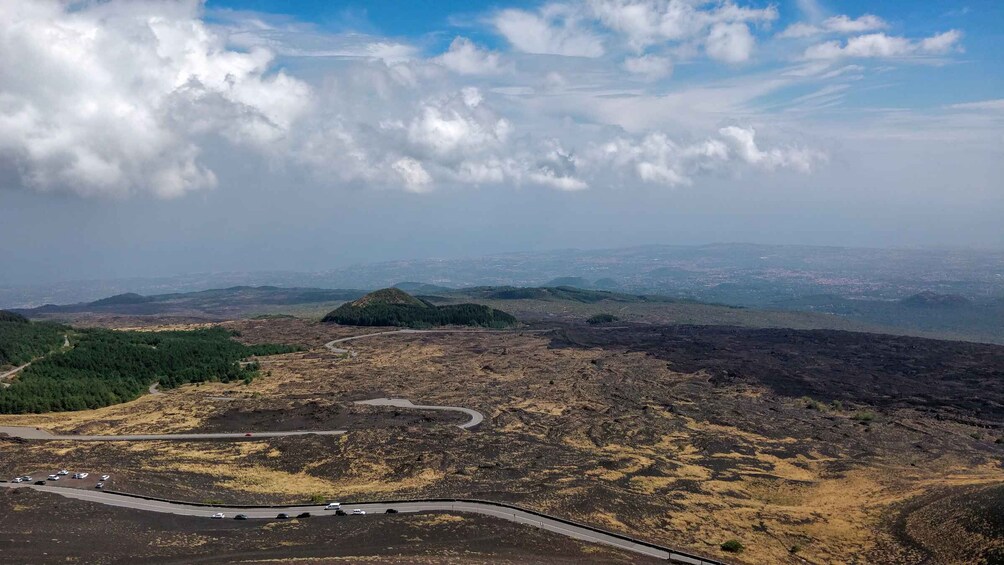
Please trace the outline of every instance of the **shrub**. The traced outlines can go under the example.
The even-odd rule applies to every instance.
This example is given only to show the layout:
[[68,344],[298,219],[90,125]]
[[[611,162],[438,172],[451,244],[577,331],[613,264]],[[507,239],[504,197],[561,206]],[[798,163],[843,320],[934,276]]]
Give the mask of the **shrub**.
[[875,417],[875,413],[868,411],[857,411],[852,417],[853,420],[861,422],[866,423],[873,421]]
[[721,544],[721,549],[726,552],[733,553],[739,553],[743,551],[744,547],[742,543],[738,540],[734,539],[731,539]]
[[614,322],[620,320],[617,316],[607,313],[600,313],[591,317],[586,320],[587,323],[593,325],[608,323]]

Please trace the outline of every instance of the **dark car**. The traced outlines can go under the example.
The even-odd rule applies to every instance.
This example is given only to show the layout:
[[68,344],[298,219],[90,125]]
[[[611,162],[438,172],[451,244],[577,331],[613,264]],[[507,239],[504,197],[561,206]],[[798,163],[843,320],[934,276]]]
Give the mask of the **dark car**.
[[340,516],[344,516],[348,514],[343,510],[341,509],[338,509],[337,511],[336,509],[335,515]]
[[233,518],[236,520],[247,520],[248,518],[249,517],[245,514],[238,514]]
[[311,516],[312,515],[308,512],[303,512],[296,517],[299,518],[310,518]]
[[42,480],[35,481],[34,485],[44,485],[47,483],[43,480]]
[[287,513],[280,513],[275,517],[278,519],[286,519],[289,517]]
[[392,508],[388,508],[385,512],[388,514],[395,514],[399,512],[396,509]]

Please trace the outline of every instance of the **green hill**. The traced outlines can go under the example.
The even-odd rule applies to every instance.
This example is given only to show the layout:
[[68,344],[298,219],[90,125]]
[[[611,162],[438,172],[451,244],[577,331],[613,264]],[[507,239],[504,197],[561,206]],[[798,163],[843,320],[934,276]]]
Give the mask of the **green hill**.
[[20,323],[24,324],[28,323],[28,319],[21,315],[16,313],[4,310],[0,310],[0,322],[9,322]]
[[438,306],[414,297],[397,288],[389,288],[372,292],[353,302],[344,304],[324,317],[321,322],[363,326],[393,326],[417,328],[450,325],[457,325],[498,328],[509,327],[517,324],[516,318],[506,313],[487,306],[475,304],[461,304]]

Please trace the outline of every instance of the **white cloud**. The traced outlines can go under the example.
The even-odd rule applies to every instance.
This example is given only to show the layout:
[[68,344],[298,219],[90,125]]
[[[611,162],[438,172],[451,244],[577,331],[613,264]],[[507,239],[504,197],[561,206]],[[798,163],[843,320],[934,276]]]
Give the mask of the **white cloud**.
[[843,44],[837,40],[811,46],[803,53],[806,59],[835,59],[844,57],[863,58],[887,58],[926,55],[943,55],[959,49],[962,33],[957,30],[951,30],[917,41],[906,38],[879,33],[857,36],[849,39]]
[[953,104],[947,107],[952,109],[961,110],[990,111],[1004,111],[1004,99],[993,99],[987,100],[973,102]]
[[606,27],[623,35],[631,48],[640,51],[651,45],[667,41],[686,41],[698,38],[711,28],[719,24],[734,24],[752,22],[770,22],[778,17],[776,8],[772,6],[760,9],[739,6],[730,1],[714,3],[698,2],[687,0],[587,0],[590,14]]
[[680,144],[661,131],[649,133],[638,139],[619,138],[591,147],[584,162],[591,166],[592,170],[628,171],[644,182],[671,187],[692,185],[696,175],[721,170],[726,167],[744,164],[769,171],[781,168],[788,168],[805,173],[810,172],[815,164],[827,159],[822,152],[800,147],[778,147],[761,150],[755,141],[755,130],[731,126],[719,130],[719,137],[687,144]]
[[729,63],[741,63],[747,61],[751,56],[754,47],[755,41],[746,24],[740,23],[720,23],[713,26],[707,40],[705,48],[708,55],[713,59]]
[[217,178],[200,160],[202,137],[219,133],[236,144],[263,148],[282,141],[309,104],[310,90],[305,84],[282,73],[270,73],[271,53],[259,48],[246,53],[231,51],[199,20],[200,2],[71,5],[49,0],[6,0],[0,4],[0,129],[0,160],[16,162],[24,184],[43,191],[71,191],[84,195],[125,195],[144,191],[167,198],[214,186]]
[[431,177],[420,162],[414,159],[407,157],[403,157],[392,164],[393,170],[399,175],[407,191],[419,193],[428,191],[432,181]]
[[825,156],[820,152],[809,149],[792,147],[786,148],[774,148],[764,151],[759,148],[755,140],[755,130],[751,128],[743,128],[735,126],[729,126],[719,130],[720,134],[732,144],[733,149],[740,158],[747,163],[769,170],[780,168],[791,168],[801,172],[808,173],[818,161],[824,160]]
[[513,9],[502,10],[495,15],[493,22],[496,29],[517,50],[528,53],[586,57],[601,57],[605,52],[601,38],[588,30],[579,26],[580,21],[578,14],[564,6],[551,4],[536,12]]
[[793,23],[777,36],[783,38],[803,38],[826,33],[851,34],[884,29],[889,26],[882,18],[869,14],[865,14],[855,19],[851,18],[845,15],[839,15],[825,19],[819,26],[803,22]]
[[501,72],[500,59],[498,54],[481,49],[466,37],[456,37],[451,43],[447,52],[437,58],[438,62],[452,71],[464,75],[496,74]]
[[648,80],[655,80],[669,76],[672,72],[673,68],[672,62],[670,58],[649,54],[636,57],[629,57],[624,60],[623,68],[630,73],[642,76]]

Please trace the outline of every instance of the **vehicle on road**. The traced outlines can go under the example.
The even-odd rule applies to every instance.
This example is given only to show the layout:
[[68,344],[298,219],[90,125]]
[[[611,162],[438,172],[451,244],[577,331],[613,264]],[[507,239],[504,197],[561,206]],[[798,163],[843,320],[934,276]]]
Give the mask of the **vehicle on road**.
[[233,518],[236,520],[247,520],[248,518],[249,517],[245,514],[238,514]]
[[325,510],[335,510],[339,508],[341,506],[339,502],[330,502],[325,506]]
[[252,437],[252,433],[244,433],[245,437]]
[[336,516],[344,516],[348,514],[343,510],[341,509],[337,509],[335,513]]
[[366,513],[364,510],[360,509],[354,509],[352,512],[353,515],[365,515]]
[[64,476],[69,474],[69,471],[64,469],[59,471],[58,471],[57,475]]
[[385,512],[385,513],[390,514],[395,514],[399,512],[396,509],[392,508],[388,508]]
[[221,519],[225,518],[225,514],[223,513],[216,513],[211,516],[212,519]]
[[284,513],[280,513],[275,517],[278,519],[286,519],[289,517],[288,514]]
[[308,512],[303,512],[296,517],[299,518],[310,518],[311,516],[312,515]]
[[36,485],[46,485],[45,480],[39,480],[34,483]]
[[100,481],[104,482],[110,479],[110,475],[106,474],[105,474],[100,477]]

